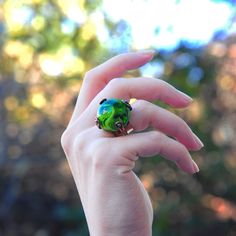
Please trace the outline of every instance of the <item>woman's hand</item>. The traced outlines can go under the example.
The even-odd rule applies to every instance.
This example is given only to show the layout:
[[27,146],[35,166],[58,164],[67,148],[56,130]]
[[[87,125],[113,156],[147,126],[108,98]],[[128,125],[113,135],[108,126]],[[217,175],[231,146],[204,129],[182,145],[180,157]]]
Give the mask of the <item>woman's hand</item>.
[[[197,137],[183,120],[174,114],[164,109],[154,105],[149,102],[158,99],[176,108],[183,108],[188,106],[191,101],[189,97],[162,80],[151,78],[136,78],[130,79],[120,78],[125,71],[140,67],[153,58],[153,51],[142,51],[118,55],[90,71],[85,76],[72,118],[62,137],[62,145],[66,155],[81,198],[89,228],[90,234],[96,236],[120,236],[127,235],[144,236],[151,235],[151,228],[153,216],[153,212],[149,197],[138,177],[132,171],[138,158],[151,156],[159,154],[176,163],[179,168],[188,173],[192,174],[200,170],[189,154],[188,150],[199,150],[203,145]],[[137,131],[142,131],[151,126],[154,130],[146,132],[138,132],[123,136],[116,137],[112,134],[99,129],[95,124],[96,114],[100,101],[105,98],[116,98],[128,100],[132,98],[136,98],[131,115],[129,127]]]

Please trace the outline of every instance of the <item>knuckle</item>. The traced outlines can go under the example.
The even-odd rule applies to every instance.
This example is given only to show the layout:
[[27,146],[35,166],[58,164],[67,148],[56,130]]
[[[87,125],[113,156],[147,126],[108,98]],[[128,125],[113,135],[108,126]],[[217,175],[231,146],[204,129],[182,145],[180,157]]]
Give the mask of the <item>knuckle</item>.
[[108,155],[109,151],[107,147],[107,143],[102,139],[97,139],[99,140],[96,140],[91,144],[89,148],[90,148],[91,155],[92,155],[96,158],[106,158]]
[[186,147],[181,143],[178,142],[178,151],[180,155],[178,155],[181,160],[182,160],[183,157],[187,155],[188,155],[188,151]]
[[66,154],[68,153],[68,149],[69,137],[69,133],[67,129],[62,133],[60,141],[61,143],[61,145],[63,149]]
[[109,82],[106,87],[107,87],[108,90],[112,89],[112,90],[116,89],[120,90],[124,87],[123,86],[125,79],[123,78],[115,78],[110,81]]
[[183,146],[185,145],[181,143],[179,142],[178,141],[179,150],[182,154],[186,154],[188,152],[185,146]]
[[102,169],[109,164],[109,160],[108,155],[109,151],[107,150],[108,149],[103,147],[106,145],[107,145],[105,141],[100,139],[93,142],[89,147],[90,156],[92,160],[91,159],[91,164],[94,169]]
[[89,164],[88,162],[87,147],[87,141],[83,134],[78,134],[78,135],[70,140],[70,142],[68,146],[69,147],[67,151],[68,151],[68,155],[67,156],[70,162],[71,160],[72,162],[73,163],[80,163],[80,165],[84,165],[82,166]]
[[155,142],[156,144],[157,140],[159,142],[162,142],[160,141],[164,138],[164,134],[160,133],[162,132],[155,131],[151,131],[151,133],[150,137],[151,141]]
[[92,163],[91,167],[95,170],[97,171],[98,170],[102,170],[104,167],[104,160],[101,159],[103,158],[98,158],[97,155],[94,155],[92,158]]
[[137,100],[134,104],[133,106],[138,110],[141,111],[146,111],[146,110],[149,105],[150,104],[146,101],[141,99],[139,100]]
[[67,128],[63,133],[61,137],[61,145],[67,157],[69,157],[73,156],[73,154],[77,155],[77,152],[80,151],[84,150],[85,142],[86,138],[83,135],[83,133],[78,134],[74,135],[74,133],[71,129]]
[[164,136],[165,138],[164,134],[163,134],[160,132],[156,131],[152,131],[150,136],[150,140],[154,146],[155,145],[158,144],[158,153],[162,154],[164,147],[165,149],[164,144]]
[[84,150],[86,145],[86,139],[83,134],[84,133],[77,135],[73,143],[73,148],[76,152],[81,153],[83,153]]
[[96,72],[96,68],[94,68],[90,70],[85,73],[84,77],[84,81],[85,83],[89,83],[94,79]]
[[85,74],[84,79],[86,79],[86,80],[92,77],[94,73],[93,74],[94,69],[90,69],[92,70],[88,70]]

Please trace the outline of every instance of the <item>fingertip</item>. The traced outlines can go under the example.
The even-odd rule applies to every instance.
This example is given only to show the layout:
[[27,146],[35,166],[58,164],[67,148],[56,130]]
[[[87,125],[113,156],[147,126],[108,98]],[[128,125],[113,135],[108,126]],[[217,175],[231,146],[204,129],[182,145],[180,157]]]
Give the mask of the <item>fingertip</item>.
[[195,169],[194,171],[192,164],[186,163],[181,163],[175,162],[175,163],[179,169],[180,169],[186,173],[191,174],[195,173]]
[[191,157],[190,157],[189,161],[178,163],[179,162],[175,162],[177,166],[178,167],[183,171],[189,174],[194,174],[198,172],[199,172],[199,168],[197,164],[193,161]]
[[[187,142],[188,143],[184,143],[184,144],[188,150],[194,151],[198,151],[202,149],[204,146],[204,145],[200,139],[195,135],[197,134],[192,133],[191,137],[192,136],[190,139],[186,140]],[[183,143],[182,141],[181,143]]]
[[171,86],[174,91],[173,95],[168,98],[169,97],[167,97],[170,101],[169,100],[169,104],[176,108],[185,108],[189,106],[193,101],[193,99],[189,96],[181,91],[177,89],[172,86]]
[[193,99],[191,97],[184,93],[180,91],[179,92],[181,96],[181,99],[184,105],[185,104],[187,106],[191,104],[193,101]]
[[204,148],[204,145],[200,139],[199,139],[195,133],[194,135],[193,133],[195,142],[199,148],[200,150],[203,146]]
[[187,99],[180,97],[182,98],[175,98],[174,102],[173,100],[169,103],[172,107],[177,108],[186,108],[191,104],[192,100]]
[[[115,75],[119,74],[120,75],[126,72],[126,71],[136,69],[144,65],[150,61],[154,57],[155,51],[153,50],[143,50],[139,51],[135,51],[122,54],[121,54],[116,57],[111,59],[113,62],[112,70],[113,72],[111,77],[118,77]],[[114,62],[115,60],[115,64]],[[115,74],[114,72],[115,70]]]
[[195,161],[192,160],[192,164],[194,173],[192,174],[199,172],[199,168]]
[[155,54],[155,50],[141,50],[134,53],[137,53],[137,55],[142,57],[144,59],[149,61],[153,58]]

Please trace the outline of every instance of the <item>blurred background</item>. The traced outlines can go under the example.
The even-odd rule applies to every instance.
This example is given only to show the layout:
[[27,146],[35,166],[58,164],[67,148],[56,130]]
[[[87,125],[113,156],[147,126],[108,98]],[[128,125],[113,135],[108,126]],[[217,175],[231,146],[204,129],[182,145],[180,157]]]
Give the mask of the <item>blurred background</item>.
[[70,118],[81,84],[84,73],[98,64],[119,53],[142,49],[155,49],[157,53],[152,62],[136,71],[128,72],[127,77],[142,75],[160,77],[195,99],[188,109],[175,110],[159,102],[156,103],[174,112],[185,119],[205,144],[203,150],[191,154],[200,167],[200,172],[192,176],[183,173],[172,163],[158,157],[138,161],[135,169],[150,195],[154,209],[153,235],[167,236],[184,235],[197,236],[205,235],[236,236],[236,7],[236,1],[225,0],[137,0],[133,1],[93,0],[0,0],[0,227],[0,235],[9,236],[61,236],[85,236],[89,234],[78,194],[60,144],[60,137]]

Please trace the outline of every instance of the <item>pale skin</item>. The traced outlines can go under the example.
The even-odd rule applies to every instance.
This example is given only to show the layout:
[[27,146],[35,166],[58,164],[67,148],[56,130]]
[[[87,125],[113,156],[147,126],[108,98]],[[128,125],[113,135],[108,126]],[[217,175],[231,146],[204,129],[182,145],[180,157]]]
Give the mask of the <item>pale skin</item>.
[[[152,59],[154,51],[142,51],[118,55],[86,73],[73,114],[68,126],[62,136],[61,142],[80,196],[91,236],[148,236],[152,234],[151,230],[153,217],[153,209],[148,195],[141,182],[133,171],[136,161],[140,158],[153,156],[158,154],[176,163],[179,169],[192,175],[200,170],[189,154],[189,150],[200,150],[204,145],[191,130],[184,120],[169,111],[152,104],[151,101],[160,100],[175,108],[185,108],[191,103],[192,99],[162,80],[154,78],[137,78],[127,79],[121,77],[126,71],[140,67]],[[95,124],[96,113],[100,101],[105,98],[118,98],[128,100],[132,98],[136,98],[131,115],[129,127],[135,130],[128,135],[118,137],[99,129]],[[148,127],[153,127],[152,131],[138,133]]]

